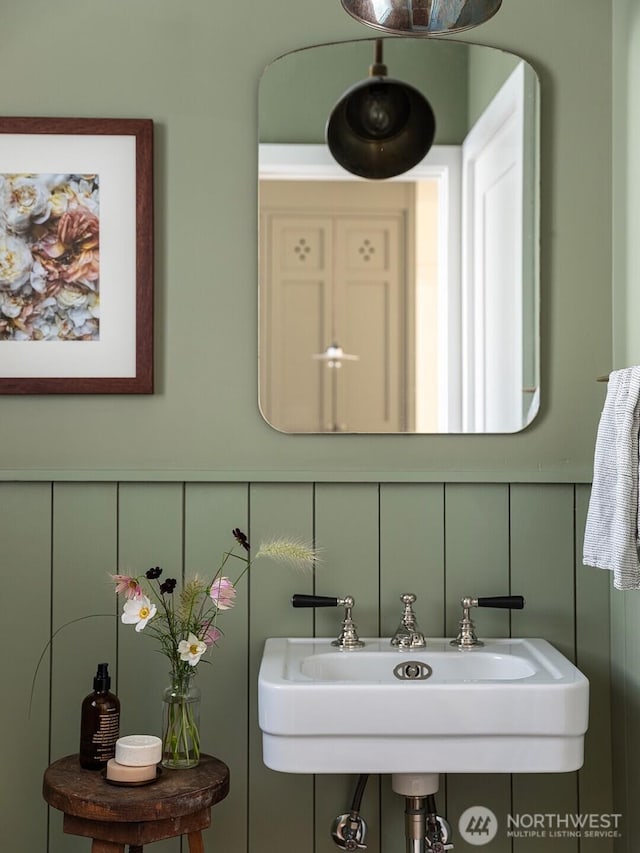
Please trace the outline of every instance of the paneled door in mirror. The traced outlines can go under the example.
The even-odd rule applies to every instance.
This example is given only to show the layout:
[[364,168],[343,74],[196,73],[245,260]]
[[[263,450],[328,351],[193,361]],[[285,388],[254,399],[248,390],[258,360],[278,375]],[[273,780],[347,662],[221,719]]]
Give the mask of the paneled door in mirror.
[[538,246],[539,188],[539,98],[537,77],[529,65],[516,56],[495,49],[448,41],[385,38],[388,74],[424,91],[436,114],[436,143],[416,168],[391,180],[364,180],[344,171],[333,159],[322,138],[334,102],[368,72],[373,40],[318,46],[283,56],[267,68],[260,84],[259,405],[264,418],[280,431],[302,433],[495,433],[519,431],[531,422],[539,408],[539,307]]

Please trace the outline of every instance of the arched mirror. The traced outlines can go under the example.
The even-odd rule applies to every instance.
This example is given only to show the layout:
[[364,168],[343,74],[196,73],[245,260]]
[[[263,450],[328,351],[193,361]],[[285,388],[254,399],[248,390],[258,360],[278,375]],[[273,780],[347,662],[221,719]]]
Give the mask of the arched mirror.
[[300,433],[511,433],[532,422],[539,408],[539,283],[538,260],[539,183],[539,85],[533,69],[520,57],[500,50],[445,39],[383,38],[387,73],[424,93],[435,113],[436,131],[433,147],[416,167],[389,180],[366,180],[344,170],[332,157],[324,141],[325,126],[335,104],[353,84],[367,77],[376,39],[317,46],[289,53],[266,67],[259,88],[259,405],[264,418],[279,431]]

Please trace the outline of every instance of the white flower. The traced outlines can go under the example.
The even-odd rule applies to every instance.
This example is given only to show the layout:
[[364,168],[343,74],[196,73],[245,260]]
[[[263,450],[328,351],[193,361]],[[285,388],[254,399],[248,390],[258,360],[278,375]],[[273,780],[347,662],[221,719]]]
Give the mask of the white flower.
[[30,285],[37,293],[43,293],[46,286],[46,271],[38,259],[34,259],[33,265],[30,274]]
[[63,308],[80,308],[85,306],[88,301],[88,296],[87,292],[73,285],[67,285],[60,290],[56,297],[59,305]]
[[49,182],[51,193],[49,200],[53,217],[59,217],[70,209],[80,206],[86,208],[96,215],[99,215],[99,190],[97,176],[85,175],[87,176],[77,175],[72,177],[68,175],[60,175],[58,176],[49,176],[58,179],[53,183]]
[[28,281],[30,277],[33,259],[29,246],[22,239],[8,235],[0,235],[0,288],[16,290]]
[[22,312],[24,306],[22,300],[19,298],[7,295],[0,298],[0,312],[6,317],[13,319],[19,317]]
[[205,643],[192,633],[189,633],[188,639],[180,641],[178,645],[178,651],[180,655],[180,660],[188,662],[191,667],[196,666],[207,647]]
[[99,212],[99,191],[96,178],[88,180],[82,176],[77,176],[81,179],[77,181],[70,181],[69,186],[80,205],[87,208],[97,216]]
[[51,210],[49,189],[44,181],[37,177],[26,175],[12,175],[4,182],[4,212],[7,229],[20,233],[28,230],[32,222],[43,223],[49,218]]
[[126,601],[124,605],[121,620],[124,624],[135,624],[135,629],[138,633],[143,630],[147,623],[156,613],[156,605],[152,603],[147,596],[142,596],[138,598]]

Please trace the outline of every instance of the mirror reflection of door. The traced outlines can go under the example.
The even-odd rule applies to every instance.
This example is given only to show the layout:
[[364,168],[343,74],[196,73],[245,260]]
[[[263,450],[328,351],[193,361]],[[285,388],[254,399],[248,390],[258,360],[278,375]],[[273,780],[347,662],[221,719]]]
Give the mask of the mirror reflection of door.
[[524,120],[524,69],[522,64],[515,69],[471,130],[462,145],[463,191],[463,244],[465,251],[462,285],[465,310],[463,333],[466,357],[463,367],[463,424],[466,432],[515,432],[528,422],[530,405],[538,406],[529,367],[525,362],[525,354],[530,347],[533,306],[524,297],[532,289],[522,286],[529,264],[523,244],[525,205],[523,176],[525,169]]
[[[415,431],[417,419],[434,431],[437,427],[437,240],[437,182],[372,182],[264,181],[261,187],[261,295],[262,337],[261,392],[262,410],[268,420],[286,432],[362,431],[389,432]],[[335,344],[354,359],[323,359],[317,357]],[[416,224],[427,239],[416,240]],[[419,335],[415,326],[418,317],[423,326]]]
[[[372,45],[363,41],[320,46],[287,54],[268,66],[260,86],[260,163],[259,404],[269,424],[285,432],[442,433],[517,431],[531,423],[539,408],[539,122],[538,82],[534,70],[517,56],[485,47],[433,40],[385,39],[385,57],[399,78],[424,91],[436,113],[437,142],[417,168],[388,181],[364,181],[342,170],[321,141],[324,124],[338,96],[361,75]],[[338,360],[332,356],[334,344],[343,355]]]

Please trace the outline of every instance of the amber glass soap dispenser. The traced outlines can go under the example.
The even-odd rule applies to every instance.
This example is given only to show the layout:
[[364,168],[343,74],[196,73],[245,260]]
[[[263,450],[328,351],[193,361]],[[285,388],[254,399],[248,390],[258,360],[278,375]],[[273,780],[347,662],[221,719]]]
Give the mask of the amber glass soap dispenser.
[[115,756],[115,744],[119,737],[120,703],[117,697],[109,691],[111,681],[108,671],[108,663],[99,663],[93,683],[94,690],[82,701],[81,716],[81,727],[79,760],[82,768],[96,770],[105,768],[109,760]]

